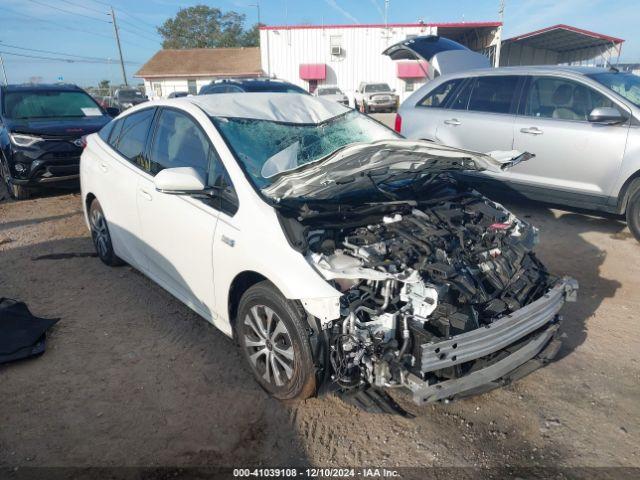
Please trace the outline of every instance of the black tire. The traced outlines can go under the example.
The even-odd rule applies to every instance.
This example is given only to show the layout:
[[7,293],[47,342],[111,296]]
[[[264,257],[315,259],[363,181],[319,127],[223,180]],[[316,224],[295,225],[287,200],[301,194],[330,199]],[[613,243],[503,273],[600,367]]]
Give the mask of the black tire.
[[303,400],[315,394],[316,390],[315,368],[308,338],[308,327],[303,309],[298,303],[287,300],[269,281],[263,281],[248,289],[243,295],[239,303],[237,319],[234,326],[236,337],[243,354],[260,386],[271,395],[280,400]]
[[20,185],[16,185],[12,183],[7,185],[8,194],[15,200],[25,200],[29,199],[31,195],[31,191],[27,187]]
[[30,189],[24,186],[20,185],[15,185],[12,180],[8,165],[4,159],[0,159],[0,176],[6,187],[8,193],[11,198],[15,200],[25,200],[30,198]]
[[98,201],[95,198],[91,203],[88,214],[92,238],[98,256],[102,262],[109,266],[123,266],[125,262],[118,257],[114,251],[112,242],[105,215]]
[[637,181],[631,185],[630,196],[627,206],[626,213],[627,224],[631,232],[636,239],[636,240],[640,241],[640,181]]

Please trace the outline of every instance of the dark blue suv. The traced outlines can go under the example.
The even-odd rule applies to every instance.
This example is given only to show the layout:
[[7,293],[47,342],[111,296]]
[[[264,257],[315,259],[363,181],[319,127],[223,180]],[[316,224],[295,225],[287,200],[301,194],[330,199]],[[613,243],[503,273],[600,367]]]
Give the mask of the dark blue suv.
[[98,131],[111,120],[110,114],[117,114],[115,110],[109,112],[101,107],[92,97],[78,86],[66,85],[9,85],[0,87],[0,177],[6,185],[10,195],[16,199],[27,199],[32,188],[46,184],[77,180],[79,173],[79,162],[83,147],[83,136]]
[[199,95],[225,93],[250,92],[269,92],[292,93],[299,93],[308,94],[308,92],[300,87],[285,81],[265,78],[254,78],[250,79],[232,79],[213,82],[202,87],[199,92]]

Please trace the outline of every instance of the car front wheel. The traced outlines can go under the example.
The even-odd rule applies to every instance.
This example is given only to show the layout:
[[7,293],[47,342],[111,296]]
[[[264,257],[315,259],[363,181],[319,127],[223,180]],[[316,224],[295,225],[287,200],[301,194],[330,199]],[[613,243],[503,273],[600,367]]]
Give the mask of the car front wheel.
[[115,254],[106,219],[103,211],[98,201],[94,199],[89,208],[89,221],[92,239],[98,256],[103,263],[110,266],[119,266],[125,263]]
[[5,185],[10,197],[16,200],[24,200],[29,199],[30,195],[30,191],[27,187],[20,185],[15,185],[12,181],[11,176],[8,165],[4,159],[0,159],[0,176]]
[[628,203],[626,213],[627,224],[631,232],[638,241],[640,241],[640,182],[638,182],[630,188],[632,188],[631,196]]
[[238,315],[235,325],[235,332],[241,349],[256,379],[263,389],[279,400],[303,400],[315,394],[316,384],[314,363],[308,338],[308,333],[304,310],[297,303],[287,300],[269,281],[263,281],[248,289],[241,298],[238,310]]

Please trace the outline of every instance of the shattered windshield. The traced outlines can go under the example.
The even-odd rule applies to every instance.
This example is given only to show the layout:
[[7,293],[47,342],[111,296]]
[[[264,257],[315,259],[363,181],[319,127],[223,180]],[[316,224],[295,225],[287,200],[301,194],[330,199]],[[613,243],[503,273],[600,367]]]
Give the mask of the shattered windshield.
[[231,148],[240,164],[258,188],[263,188],[270,185],[277,174],[323,158],[352,143],[400,138],[394,131],[355,111],[350,111],[320,124],[295,124],[243,118],[211,117],[214,123]]
[[620,95],[640,108],[640,77],[630,73],[607,72],[589,75],[588,76]]

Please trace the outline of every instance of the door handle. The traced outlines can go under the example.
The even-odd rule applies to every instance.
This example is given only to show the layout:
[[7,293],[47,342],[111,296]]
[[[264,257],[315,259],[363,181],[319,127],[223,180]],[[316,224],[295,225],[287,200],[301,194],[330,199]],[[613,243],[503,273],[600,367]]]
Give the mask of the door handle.
[[455,126],[460,125],[461,123],[458,119],[454,118],[443,121],[445,124]]
[[99,167],[102,171],[106,173],[108,170],[108,165],[106,163],[102,162],[101,162],[99,166]]
[[147,191],[141,188],[140,187],[139,191],[142,197],[143,196],[146,200],[151,201],[152,199],[152,195]]
[[224,235],[221,236],[221,241],[230,246],[230,247],[234,247],[235,245],[235,240],[228,237]]
[[536,127],[530,127],[528,128],[522,128],[519,130],[523,133],[533,135],[539,135],[543,134],[543,131]]

